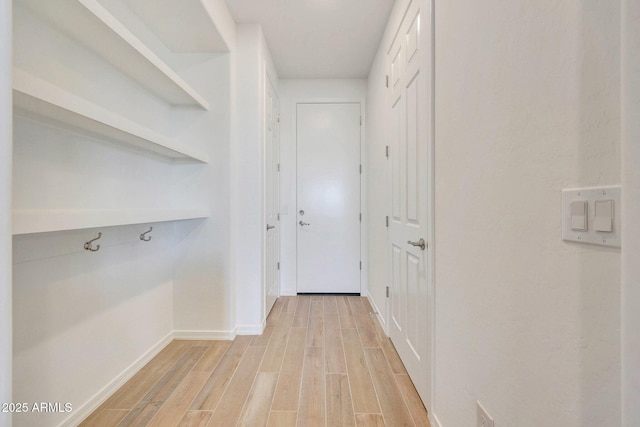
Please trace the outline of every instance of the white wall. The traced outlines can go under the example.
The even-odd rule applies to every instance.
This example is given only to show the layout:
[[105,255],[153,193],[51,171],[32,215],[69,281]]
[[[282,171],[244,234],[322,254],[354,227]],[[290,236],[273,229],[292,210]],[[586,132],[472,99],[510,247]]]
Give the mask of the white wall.
[[[204,89],[211,106],[209,111],[199,115],[197,122],[180,131],[181,139],[189,141],[204,141],[210,160],[207,165],[194,166],[186,164],[174,167],[174,173],[171,177],[174,201],[179,205],[188,205],[196,203],[210,209],[209,220],[194,225],[178,224],[184,237],[176,249],[177,265],[174,280],[174,298],[173,305],[174,327],[179,338],[208,338],[227,339],[233,336],[234,316],[232,305],[234,291],[233,282],[233,263],[231,253],[231,219],[232,215],[231,192],[232,149],[231,122],[234,113],[231,108],[233,95],[231,88],[233,59],[231,54],[183,55],[184,67],[176,67],[192,83],[198,82],[200,92]],[[178,118],[176,126],[183,125]],[[185,110],[185,120],[190,112]]]
[[256,24],[245,24],[237,26],[237,137],[234,149],[234,205],[235,239],[236,326],[238,334],[258,334],[262,332],[266,315],[264,308],[264,256],[263,252],[265,231],[264,212],[264,200],[265,90],[266,74],[271,79],[277,90],[278,77],[260,26]]
[[[11,0],[0,0],[0,402],[12,402],[12,279],[11,256],[11,229],[12,135],[12,101],[11,78]],[[11,415],[6,413],[0,413],[0,427],[7,427],[11,426]]]
[[296,295],[296,221],[296,141],[295,136],[296,102],[300,101],[339,100],[365,100],[367,91],[367,81],[363,79],[335,79],[331,80],[281,79],[279,87],[280,103],[280,121],[281,186],[281,280],[281,295]]
[[[175,192],[172,196],[178,205],[189,205],[195,202],[209,209],[211,215],[207,221],[195,224],[177,224],[176,228],[183,237],[176,251],[177,263],[174,279],[173,312],[176,338],[216,339],[229,339],[234,337],[235,319],[234,300],[235,296],[232,224],[233,220],[232,181],[235,108],[236,60],[235,53],[173,55],[153,39],[153,34],[143,40],[161,54],[163,58],[211,103],[209,111],[196,114],[195,119],[192,110],[171,109],[172,117],[166,123],[170,128],[169,133],[177,136],[180,140],[198,145],[208,153],[210,160],[208,164],[201,166],[181,165],[170,178]],[[213,16],[225,42],[234,52],[236,43],[236,26],[227,9],[224,0],[208,0],[203,3]]]
[[620,250],[562,242],[560,238],[561,215],[560,196],[561,188],[620,184],[620,3],[595,0],[554,1],[494,0],[475,2],[455,1],[436,2],[436,126],[436,356],[435,414],[443,427],[475,425],[475,400],[480,400],[499,426],[542,426],[620,425]]
[[622,134],[623,234],[622,281],[622,400],[623,409],[622,426],[627,427],[637,426],[640,418],[640,336],[638,329],[640,322],[640,266],[638,262],[640,256],[640,176],[638,166],[640,162],[640,28],[637,23],[640,22],[640,0],[624,0],[622,12],[622,118]]

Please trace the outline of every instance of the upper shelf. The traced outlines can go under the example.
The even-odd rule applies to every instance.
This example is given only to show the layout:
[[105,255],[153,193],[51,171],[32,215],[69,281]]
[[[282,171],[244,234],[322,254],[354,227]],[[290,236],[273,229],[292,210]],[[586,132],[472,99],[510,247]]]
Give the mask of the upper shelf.
[[130,120],[83,99],[60,88],[15,68],[13,72],[13,82],[14,104],[16,108],[16,113],[20,114],[21,110],[43,117],[49,118],[61,123],[84,130],[114,142],[127,144],[146,151],[158,154],[171,159],[187,159],[207,163],[206,156],[175,145],[171,140]]
[[176,53],[196,53],[229,52],[230,48],[225,38],[224,32],[219,30],[224,29],[224,10],[212,10],[216,6],[214,2],[203,0],[125,0],[130,9],[137,15],[170,50]]
[[118,210],[18,210],[13,212],[13,235],[75,230],[91,228],[173,221],[196,219],[204,219],[210,216],[207,209],[120,209]]
[[209,103],[174,71],[100,4],[97,0],[58,0],[54,1],[30,0],[19,0],[32,10],[107,60],[117,68],[172,105],[196,106],[205,110],[209,109]]

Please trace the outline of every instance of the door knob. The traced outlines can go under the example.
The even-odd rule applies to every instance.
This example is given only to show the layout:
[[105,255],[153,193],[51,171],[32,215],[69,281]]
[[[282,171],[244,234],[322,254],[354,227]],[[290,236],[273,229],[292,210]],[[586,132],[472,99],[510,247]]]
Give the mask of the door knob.
[[301,220],[300,222],[299,220],[299,225],[302,226],[311,225],[308,223],[304,222]]
[[416,242],[410,241],[406,242],[414,246],[419,247],[422,249],[420,250],[425,250],[426,246],[426,243],[424,239],[422,237],[420,240]]
[[275,228],[275,226],[270,226],[272,225],[267,224],[266,228],[267,230],[268,231]]

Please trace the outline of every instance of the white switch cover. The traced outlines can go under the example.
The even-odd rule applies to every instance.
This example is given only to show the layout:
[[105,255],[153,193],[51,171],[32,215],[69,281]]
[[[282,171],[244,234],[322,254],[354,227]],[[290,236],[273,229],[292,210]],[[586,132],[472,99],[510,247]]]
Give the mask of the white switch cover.
[[[621,219],[620,215],[621,197],[621,186],[609,186],[589,188],[567,189],[562,191],[562,240],[614,247],[620,247],[621,235],[620,229]],[[584,225],[581,217],[584,211]]]
[[612,232],[612,225],[614,209],[615,204],[613,200],[603,200],[595,202],[594,213],[594,227],[596,231],[609,233]]
[[588,203],[584,200],[577,200],[570,203],[571,229],[575,231],[587,231],[587,209]]

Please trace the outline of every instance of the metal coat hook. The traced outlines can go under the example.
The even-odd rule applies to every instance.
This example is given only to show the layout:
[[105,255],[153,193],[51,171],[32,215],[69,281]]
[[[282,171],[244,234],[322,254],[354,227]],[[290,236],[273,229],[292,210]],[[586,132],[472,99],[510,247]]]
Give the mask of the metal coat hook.
[[96,252],[100,249],[100,245],[98,244],[94,249],[92,246],[92,242],[93,242],[101,238],[102,237],[102,233],[100,232],[98,232],[98,236],[95,238],[89,241],[84,244],[84,249],[92,252]]
[[139,236],[141,240],[146,242],[151,240],[152,236],[148,236],[148,237],[145,236],[153,230],[153,227],[149,227],[151,228],[147,231],[143,233]]

